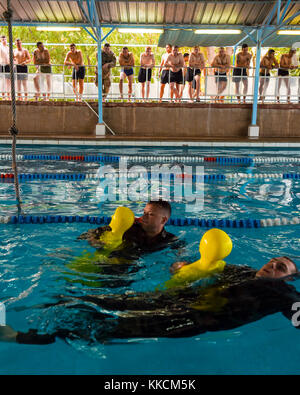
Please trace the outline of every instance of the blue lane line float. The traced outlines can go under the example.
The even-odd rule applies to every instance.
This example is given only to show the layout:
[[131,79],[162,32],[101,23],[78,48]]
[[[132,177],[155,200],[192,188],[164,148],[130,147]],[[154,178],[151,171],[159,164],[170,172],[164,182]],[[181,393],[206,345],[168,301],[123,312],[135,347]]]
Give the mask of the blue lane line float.
[[[205,228],[252,228],[270,227],[286,225],[300,225],[300,217],[286,218],[277,218],[261,219],[262,220],[254,219],[238,219],[234,220],[228,219],[210,219],[188,218],[170,218],[166,225],[183,227],[184,226],[193,226]],[[112,217],[104,216],[99,217],[97,216],[81,216],[75,215],[71,216],[65,215],[44,215],[40,216],[36,215],[22,215],[18,216],[0,216],[0,223],[11,224],[41,224],[48,223],[46,224],[57,223],[86,223],[98,225],[106,225],[110,223]]]

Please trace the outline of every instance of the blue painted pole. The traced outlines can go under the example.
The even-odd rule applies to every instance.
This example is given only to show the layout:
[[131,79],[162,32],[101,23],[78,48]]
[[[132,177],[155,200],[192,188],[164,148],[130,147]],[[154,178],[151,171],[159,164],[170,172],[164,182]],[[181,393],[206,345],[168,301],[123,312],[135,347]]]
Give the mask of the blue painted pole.
[[280,23],[280,16],[281,4],[281,0],[277,0],[277,25],[281,24]]
[[255,73],[254,90],[253,97],[252,116],[252,120],[251,124],[256,126],[257,122],[257,116],[258,100],[259,80],[260,63],[261,51],[261,41],[260,36],[261,32],[259,30],[258,33],[256,51],[256,64]]
[[97,28],[98,37],[97,44],[98,50],[97,54],[98,62],[98,122],[99,124],[103,124],[103,112],[102,93],[102,57],[101,38],[101,26]]

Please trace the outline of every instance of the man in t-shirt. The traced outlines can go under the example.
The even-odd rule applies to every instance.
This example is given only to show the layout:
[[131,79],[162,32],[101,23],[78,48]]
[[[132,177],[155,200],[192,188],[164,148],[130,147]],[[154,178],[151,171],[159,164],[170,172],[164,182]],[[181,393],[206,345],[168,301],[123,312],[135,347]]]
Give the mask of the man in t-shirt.
[[[110,47],[110,43],[105,43],[101,52],[102,70],[102,89],[103,101],[105,101],[110,89],[111,85],[111,69],[116,66],[116,58]],[[98,88],[98,64],[96,67],[96,74],[95,83]],[[98,58],[98,53],[97,56]]]

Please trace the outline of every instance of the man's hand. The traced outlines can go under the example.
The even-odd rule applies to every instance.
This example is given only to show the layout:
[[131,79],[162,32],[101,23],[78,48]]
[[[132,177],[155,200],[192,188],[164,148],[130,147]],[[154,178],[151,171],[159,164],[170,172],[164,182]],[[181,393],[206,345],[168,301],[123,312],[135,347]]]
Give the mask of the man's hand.
[[180,262],[176,262],[173,264],[172,265],[169,270],[170,270],[170,273],[173,274],[175,273],[185,265],[189,264],[187,263],[189,262],[181,261]]

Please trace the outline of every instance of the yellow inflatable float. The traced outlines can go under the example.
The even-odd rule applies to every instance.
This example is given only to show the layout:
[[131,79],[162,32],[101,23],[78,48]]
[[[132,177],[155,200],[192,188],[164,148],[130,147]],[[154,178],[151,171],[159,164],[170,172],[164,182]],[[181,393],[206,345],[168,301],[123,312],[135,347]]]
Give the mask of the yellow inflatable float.
[[[112,217],[109,226],[111,230],[104,232],[99,239],[103,244],[102,248],[92,253],[84,251],[82,255],[75,258],[72,262],[67,265],[68,268],[80,273],[100,274],[102,270],[101,267],[101,263],[108,264],[125,263],[121,258],[110,258],[110,253],[118,248],[122,244],[124,233],[133,225],[135,218],[134,213],[128,207],[118,207]],[[82,279],[77,281],[81,282]]]
[[199,245],[200,259],[190,264],[182,266],[173,276],[170,280],[165,283],[165,288],[171,288],[181,286],[185,286],[195,281],[212,276],[214,274],[221,273],[224,269],[226,263],[223,259],[227,257],[231,253],[232,247],[232,242],[227,233],[219,229],[214,228],[207,231],[202,238]]
[[103,242],[105,249],[110,249],[111,251],[118,247],[122,242],[124,233],[133,225],[135,218],[134,213],[129,208],[125,207],[118,207],[112,217],[109,226],[111,229],[111,231],[104,232],[100,237],[100,241]]

